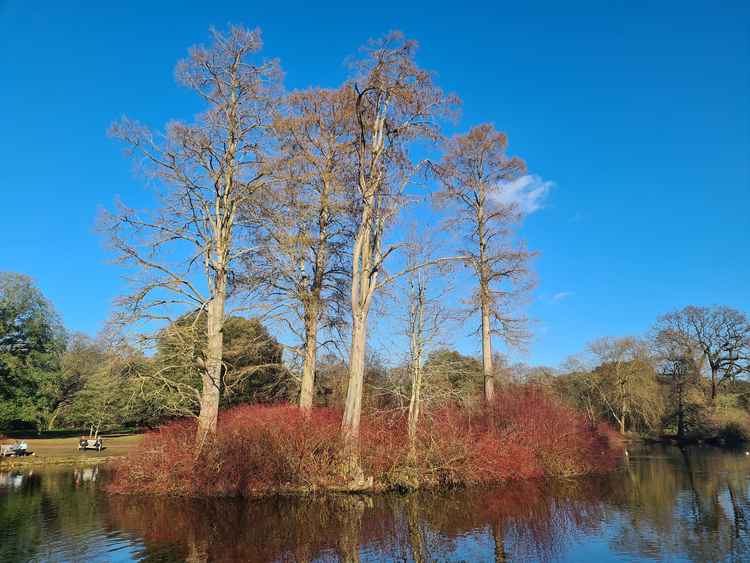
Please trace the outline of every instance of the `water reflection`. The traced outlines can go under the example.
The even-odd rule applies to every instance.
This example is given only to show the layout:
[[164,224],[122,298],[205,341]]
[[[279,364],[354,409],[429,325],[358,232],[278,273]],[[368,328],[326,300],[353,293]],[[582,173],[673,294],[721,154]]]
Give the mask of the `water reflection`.
[[527,483],[492,489],[370,497],[335,496],[246,502],[237,500],[191,501],[182,499],[138,498],[105,495],[99,486],[107,474],[96,467],[37,472],[0,472],[0,558],[4,561],[53,560],[234,561],[445,561],[521,561],[671,559],[679,558],[698,561],[738,561],[750,559],[748,523],[750,458],[709,448],[650,447],[633,453],[616,475],[549,485]]

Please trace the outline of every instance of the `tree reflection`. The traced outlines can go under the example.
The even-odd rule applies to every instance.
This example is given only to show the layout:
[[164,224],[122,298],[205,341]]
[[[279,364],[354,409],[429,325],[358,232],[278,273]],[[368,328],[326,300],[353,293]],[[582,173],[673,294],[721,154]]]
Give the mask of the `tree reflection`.
[[[51,557],[50,545],[60,536],[77,538],[97,528],[98,511],[93,493],[93,480],[89,477],[90,494],[85,495],[77,494],[71,468],[47,468],[42,472],[29,469],[14,471],[0,471],[0,561],[17,561]],[[70,542],[61,558],[73,560],[85,560],[86,546],[80,542]]]
[[[605,538],[614,554],[653,559],[680,556],[695,560],[741,559],[748,549],[748,459],[713,449],[696,448],[688,450],[657,446],[636,450],[621,470],[611,476],[553,484],[526,482],[493,489],[475,489],[447,492],[421,492],[402,497],[391,495],[372,497],[320,497],[249,502],[233,501],[194,502],[157,499],[112,498],[109,502],[112,528],[126,528],[144,538],[147,547],[173,545],[177,555],[186,558],[202,553],[196,561],[332,561],[353,561],[392,558],[419,562],[449,559],[512,561],[549,561],[572,555],[591,537]],[[145,527],[143,515],[149,513],[152,523]],[[193,548],[189,545],[210,546],[210,550]]]
[[696,561],[745,560],[749,551],[747,527],[743,523],[749,501],[747,483],[750,461],[744,456],[709,448],[650,447],[644,455],[627,468],[628,484],[621,493],[605,499],[622,515],[627,517],[627,522],[617,529],[612,541],[613,550],[626,554],[653,558],[682,556]]
[[82,469],[1,472],[0,481],[0,560],[85,560],[97,554],[116,537],[127,548],[126,556],[148,561],[363,561],[396,560],[420,562],[438,560],[519,561],[582,560],[591,541],[608,547],[613,557],[631,559],[745,560],[750,550],[748,523],[750,458],[711,448],[650,446],[635,450],[620,470],[608,476],[560,483],[527,482],[510,484],[504,487],[380,496],[330,496],[268,499],[260,501],[151,498],[106,495],[96,487],[107,472]]

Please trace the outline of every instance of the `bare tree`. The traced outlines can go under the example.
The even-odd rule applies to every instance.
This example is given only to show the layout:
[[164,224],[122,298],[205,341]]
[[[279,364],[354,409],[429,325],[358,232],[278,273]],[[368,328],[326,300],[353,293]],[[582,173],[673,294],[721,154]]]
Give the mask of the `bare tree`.
[[666,422],[673,421],[677,429],[677,438],[684,438],[690,426],[696,426],[700,421],[700,412],[705,402],[705,392],[701,387],[706,359],[698,344],[681,332],[662,327],[654,336],[652,345],[660,374],[669,386],[670,411],[666,415]]
[[605,337],[594,341],[589,345],[589,349],[599,361],[599,366],[594,370],[591,382],[595,387],[607,412],[617,423],[621,433],[625,433],[628,426],[641,425],[652,429],[658,421],[662,411],[662,405],[654,368],[652,364],[647,345],[638,339],[627,337],[618,339]]
[[521,220],[517,206],[504,201],[502,196],[509,183],[524,173],[525,165],[519,158],[506,156],[507,136],[486,124],[472,128],[467,134],[454,137],[447,143],[445,156],[435,168],[443,188],[437,195],[437,202],[449,205],[456,210],[456,217],[449,222],[450,226],[462,234],[466,243],[462,249],[467,264],[473,269],[478,281],[478,287],[472,302],[472,312],[479,313],[481,320],[482,349],[485,400],[492,401],[494,396],[494,383],[492,359],[492,335],[500,335],[507,343],[518,344],[526,338],[525,319],[516,312],[520,295],[531,287],[528,264],[533,254],[512,240],[512,227]]
[[262,288],[278,318],[298,337],[303,345],[292,350],[302,358],[299,406],[310,410],[313,402],[319,329],[338,330],[343,323],[349,270],[347,248],[351,240],[348,218],[351,198],[344,196],[351,190],[352,148],[351,128],[354,99],[352,89],[325,90],[318,88],[290,93],[272,124],[279,152],[272,164],[274,188],[264,202],[264,220],[254,235],[259,242],[259,251],[248,257],[248,281],[251,286]]
[[[351,296],[352,334],[347,395],[342,423],[342,434],[356,461],[362,404],[368,316],[375,291],[389,280],[379,279],[385,260],[397,247],[383,244],[386,229],[399,210],[403,201],[402,190],[420,166],[412,163],[409,153],[410,144],[419,140],[436,140],[440,135],[435,121],[447,108],[451,101],[433,83],[430,73],[419,68],[414,61],[416,42],[405,40],[400,33],[393,33],[382,39],[370,43],[363,58],[356,63],[357,77],[351,87],[355,92],[354,129],[356,197],[354,215],[354,237],[352,247],[352,273]],[[354,476],[361,472],[355,462],[352,466]]]
[[280,69],[275,61],[255,63],[249,59],[261,49],[261,31],[232,26],[226,34],[212,30],[213,45],[193,47],[176,68],[176,80],[200,96],[207,107],[192,124],[171,121],[164,134],[157,135],[138,123],[125,119],[112,127],[112,134],[129,145],[133,153],[142,157],[146,174],[158,185],[159,207],[145,217],[123,206],[107,219],[112,242],[120,260],[136,270],[135,291],[120,301],[122,309],[121,321],[169,321],[188,311],[195,311],[195,323],[207,323],[207,341],[202,360],[202,387],[199,394],[200,411],[197,438],[199,445],[215,433],[220,400],[225,306],[232,293],[236,260],[251,250],[238,245],[237,211],[241,204],[255,196],[265,183],[260,148],[280,79]]
[[446,322],[450,320],[450,312],[443,304],[446,289],[436,289],[436,277],[446,273],[448,264],[432,262],[433,251],[429,241],[431,235],[427,234],[422,241],[414,235],[407,254],[406,294],[407,314],[405,318],[405,333],[409,341],[408,369],[410,382],[408,417],[408,435],[411,451],[414,452],[417,428],[422,407],[422,395],[424,383],[424,366],[428,353],[444,328]]
[[685,349],[694,346],[701,350],[710,371],[711,395],[712,402],[716,398],[718,387],[722,382],[735,379],[739,376],[750,373],[750,322],[744,313],[724,306],[703,307],[689,306],[678,311],[670,313],[659,318],[656,329],[662,336],[676,342],[681,340]]
[[600,418],[601,410],[601,401],[594,374],[592,373],[593,369],[582,355],[570,356],[563,361],[559,369],[560,374],[554,379],[553,387],[562,399],[568,401],[578,410],[584,413],[590,425],[594,426]]

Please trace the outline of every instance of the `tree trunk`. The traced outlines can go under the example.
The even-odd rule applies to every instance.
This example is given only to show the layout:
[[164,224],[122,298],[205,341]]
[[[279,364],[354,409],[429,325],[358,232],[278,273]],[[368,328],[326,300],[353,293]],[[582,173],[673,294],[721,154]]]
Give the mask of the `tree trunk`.
[[717,395],[717,371],[718,371],[715,367],[711,366],[711,402],[714,403]]
[[625,416],[624,414],[620,417],[619,422],[619,428],[620,434],[624,435],[625,433]]
[[483,363],[484,389],[485,401],[490,404],[494,399],[494,378],[492,360],[492,349],[490,323],[490,318],[489,305],[484,297],[485,289],[482,288],[483,299],[482,308],[482,349]]
[[314,387],[317,353],[317,337],[318,321],[317,312],[311,312],[306,320],[305,335],[305,354],[300,393],[299,406],[304,410],[309,412],[313,405],[314,393]]
[[412,296],[413,301],[410,310],[411,315],[410,324],[410,358],[411,388],[408,417],[408,435],[410,456],[414,456],[416,449],[416,433],[420,410],[422,379],[422,356],[424,344],[423,340],[425,304],[425,288],[424,281],[419,278]]
[[362,225],[355,241],[353,252],[353,271],[351,292],[352,300],[352,331],[347,393],[342,423],[342,435],[348,460],[347,471],[352,482],[357,486],[364,481],[364,475],[359,462],[359,430],[361,417],[367,335],[367,322],[372,288],[376,278],[376,273],[372,272],[372,249],[370,245],[371,204],[366,206],[363,215]]
[[47,422],[46,426],[47,426],[46,430],[50,431],[54,430],[54,424],[61,411],[61,407],[57,407],[51,414],[51,415]]
[[217,283],[215,295],[208,305],[207,312],[207,332],[206,365],[202,378],[202,388],[198,421],[197,443],[200,448],[215,435],[217,424],[220,400],[223,345],[223,335],[225,292],[225,280],[219,279]]
[[421,365],[415,364],[412,368],[412,386],[409,406],[408,419],[408,435],[410,452],[413,456],[416,446],[416,434],[418,421],[420,413],[420,405],[421,397],[420,397],[422,381],[422,372]]
[[366,314],[353,317],[351,350],[350,355],[349,379],[342,425],[343,436],[350,453],[355,457],[358,452],[359,430],[361,415],[366,345]]
[[328,227],[330,216],[328,195],[329,191],[329,182],[324,179],[320,202],[320,208],[318,218],[319,231],[314,268],[314,278],[310,298],[305,304],[305,355],[299,402],[300,408],[309,413],[313,405],[315,376],[317,353],[317,335],[321,304],[321,293],[323,285],[328,253]]

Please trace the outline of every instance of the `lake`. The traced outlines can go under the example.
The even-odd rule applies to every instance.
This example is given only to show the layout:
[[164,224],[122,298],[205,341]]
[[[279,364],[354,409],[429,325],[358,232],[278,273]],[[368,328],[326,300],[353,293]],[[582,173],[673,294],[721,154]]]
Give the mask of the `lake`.
[[111,496],[102,491],[108,475],[105,468],[48,467],[14,471],[0,470],[0,561],[305,561],[746,561],[750,561],[750,488],[750,455],[707,447],[680,448],[658,445],[632,448],[619,470],[607,476],[556,483],[520,483],[501,487],[372,497],[330,496],[303,499],[287,498],[258,501],[226,500],[191,501],[176,499]]

